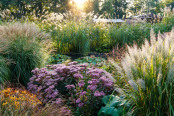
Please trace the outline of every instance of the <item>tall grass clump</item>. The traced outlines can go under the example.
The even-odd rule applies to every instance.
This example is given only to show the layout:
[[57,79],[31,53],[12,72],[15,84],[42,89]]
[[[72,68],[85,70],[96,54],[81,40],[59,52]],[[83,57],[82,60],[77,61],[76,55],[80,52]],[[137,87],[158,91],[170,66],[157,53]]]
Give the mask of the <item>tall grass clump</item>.
[[156,42],[156,37],[153,31],[151,31],[151,33],[150,44],[146,39],[144,45],[143,44],[141,48],[138,48],[136,44],[132,47],[128,47],[128,51],[125,56],[122,60],[120,64],[121,65],[115,64],[115,65],[118,75],[119,73],[123,80],[124,79],[126,83],[125,88],[126,89],[125,94],[126,94],[128,99],[133,103],[133,109],[132,109],[136,115],[174,115],[174,110],[173,112],[174,104],[174,98],[171,96],[174,96],[174,91],[173,87],[174,81],[174,56],[173,58],[174,52],[174,28],[170,37],[168,36],[164,38],[158,34],[158,39]]
[[110,42],[113,47],[118,46],[122,47],[126,45],[127,44],[131,46],[132,46],[135,41],[139,46],[143,44],[141,43],[144,43],[145,38],[149,39],[151,24],[147,24],[149,23],[145,24],[136,24],[132,25],[124,24],[118,28],[119,27],[114,26],[114,25],[110,27],[108,31],[108,35],[110,40]]
[[105,29],[100,26],[102,25],[97,25],[90,23],[87,21],[78,22],[70,21],[66,21],[65,23],[61,23],[60,25],[61,26],[57,28],[52,36],[56,44],[57,51],[60,53],[80,53],[85,54],[90,52],[91,51],[96,51],[96,47],[97,48],[101,47],[103,43],[107,40],[104,36],[106,34],[106,30]]
[[164,19],[163,17],[162,24],[164,24],[160,27],[164,26],[162,27],[166,30],[164,31],[167,32],[171,31],[173,26],[174,26],[174,9],[172,10],[171,11],[171,7],[166,7],[163,12],[164,12]]
[[5,61],[5,60],[1,55],[0,58],[0,84],[2,84],[9,80],[10,75],[10,71],[7,65],[7,61]]
[[122,25],[113,24],[101,23],[94,23],[93,20],[95,18],[99,19],[102,18],[106,18],[101,16],[97,17],[96,17],[91,14],[87,14],[87,16],[77,17],[71,14],[66,13],[64,14],[54,14],[50,16],[47,16],[44,20],[37,23],[41,29],[51,33],[53,41],[55,42],[54,46],[57,50],[58,53],[77,53],[86,54],[90,52],[98,52],[102,53],[105,52],[109,52],[115,47],[124,47],[127,43],[130,47],[131,46],[135,43],[137,43],[139,47],[140,46],[144,43],[146,37],[149,41],[150,39],[150,32],[151,28],[153,28],[156,34],[160,31],[162,33],[171,31],[174,23],[173,20],[173,14],[171,10],[169,11],[166,7],[165,12],[165,16],[162,22],[158,23],[150,24],[152,23],[145,23],[141,24],[137,23],[133,24],[122,23]]
[[9,24],[4,24],[0,26],[0,34],[1,32],[0,39],[0,44],[1,42],[0,49],[0,56],[1,54],[4,58],[12,60],[9,66],[11,73],[11,81],[16,82],[18,82],[22,84],[27,85],[28,82],[30,77],[31,77],[31,71],[33,68],[42,66],[44,64],[47,57],[46,54],[45,49],[43,49],[43,40],[47,38],[47,35],[41,32],[34,24],[30,24],[24,23],[23,24],[19,23],[13,23]]

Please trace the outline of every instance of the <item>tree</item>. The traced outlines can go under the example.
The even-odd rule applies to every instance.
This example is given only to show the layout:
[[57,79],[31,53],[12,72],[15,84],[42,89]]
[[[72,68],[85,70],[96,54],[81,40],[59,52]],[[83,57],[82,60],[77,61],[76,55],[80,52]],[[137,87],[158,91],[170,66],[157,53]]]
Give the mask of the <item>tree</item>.
[[149,11],[150,13],[154,13],[155,14],[160,13],[160,11],[161,7],[162,7],[160,2],[158,1],[160,0],[149,0],[150,2],[150,7]]
[[90,12],[94,12],[94,14],[98,14],[99,12],[99,6],[100,0],[87,0],[84,4],[84,12],[89,13]]
[[85,13],[89,13],[94,11],[94,1],[92,0],[87,0],[84,4],[84,9],[83,9]]
[[144,14],[145,14],[156,13],[154,14],[160,13],[160,9],[162,8],[162,4],[161,4],[160,0],[134,0],[133,4],[129,9],[130,13],[131,11],[133,15]]
[[55,12],[59,12],[62,13],[68,11],[70,8],[69,4],[70,0],[51,0],[53,5],[52,4],[51,11]]
[[170,5],[172,10],[174,7],[174,0],[163,0],[164,6],[168,6],[169,7]]
[[[106,0],[102,6],[102,8],[100,12],[100,14],[106,13],[113,17],[114,15],[114,11],[115,13],[114,9],[113,2],[112,0]],[[108,17],[107,16],[107,18],[108,18]]]
[[121,18],[125,15],[126,15],[127,4],[126,0],[107,0],[103,3],[101,11],[99,12],[102,13],[106,12],[115,18],[116,17],[117,18]]
[[95,15],[96,14],[99,12],[99,0],[93,0],[93,6]]
[[11,13],[11,15],[15,16],[13,17],[15,18],[19,18],[24,15],[25,15],[30,12],[30,6],[29,8],[30,1],[28,0],[0,0],[0,7],[1,5],[0,9],[1,11],[4,10],[9,9]]
[[[22,16],[35,15],[36,17],[40,17],[40,16],[45,14],[45,12],[58,12],[62,13],[66,11],[67,10],[69,10],[69,0],[0,0],[0,10],[6,10],[6,9],[10,10],[12,16],[14,16],[14,18],[21,18]],[[33,13],[34,11],[34,15]]]
[[129,10],[133,15],[137,15],[142,13],[144,4],[145,3],[141,0],[134,0],[133,4],[132,5],[129,9]]
[[115,12],[115,17],[120,18],[121,18],[125,15],[126,15],[127,4],[129,4],[125,1],[127,0],[116,0],[112,1],[115,3],[113,3]]

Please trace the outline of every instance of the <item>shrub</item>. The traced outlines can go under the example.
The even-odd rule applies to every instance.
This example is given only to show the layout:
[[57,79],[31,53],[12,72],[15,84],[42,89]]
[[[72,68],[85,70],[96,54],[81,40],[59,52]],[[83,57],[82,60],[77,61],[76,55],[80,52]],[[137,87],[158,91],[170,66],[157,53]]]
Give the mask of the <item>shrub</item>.
[[77,115],[82,114],[91,115],[96,113],[96,110],[99,110],[101,106],[101,97],[109,94],[112,93],[113,88],[113,84],[112,77],[109,73],[101,69],[93,68],[87,68],[87,64],[77,64],[76,62],[72,62],[67,65],[63,64],[52,65],[47,66],[47,68],[43,68],[39,70],[38,68],[32,71],[34,73],[33,77],[30,78],[30,82],[28,84],[28,90],[35,94],[38,93],[38,97],[39,99],[43,99],[43,103],[50,102],[56,103],[59,104],[61,100],[59,97],[60,95],[64,95],[68,100],[70,104],[74,106],[75,108],[78,107],[76,110]]
[[143,45],[141,49],[136,46],[132,47],[128,47],[128,51],[125,56],[122,60],[119,67],[119,64],[115,64],[117,71],[124,80],[125,80],[126,84],[125,86],[128,99],[134,103],[133,112],[137,115],[170,115],[174,114],[173,109],[174,105],[173,101],[174,101],[173,97],[174,90],[172,89],[173,85],[174,77],[174,70],[173,66],[174,66],[173,56],[174,52],[174,47],[173,45],[174,43],[173,39],[174,29],[170,37],[162,38],[159,33],[158,37],[158,41],[156,41],[155,33],[151,32],[151,36],[150,43],[146,40],[144,45]]
[[31,94],[25,90],[20,90],[11,88],[7,88],[1,91],[0,92],[0,109],[1,115],[19,115],[23,114],[22,115],[26,114],[30,115],[34,113],[36,110],[36,109],[34,110],[37,106],[41,104],[40,100],[38,100],[36,96]]
[[0,55],[7,59],[10,59],[12,62],[9,66],[11,73],[11,81],[18,82],[23,83],[21,84],[27,85],[28,81],[29,81],[29,77],[31,77],[31,71],[33,68],[42,66],[44,64],[47,57],[46,54],[45,49],[43,49],[43,45],[39,43],[43,43],[42,40],[46,41],[47,35],[41,32],[40,31],[36,26],[32,24],[28,24],[24,23],[24,24],[19,23],[15,23],[13,24],[9,24],[0,26],[0,32],[1,34],[0,39],[0,43],[2,43],[0,46]]
[[6,62],[4,58],[0,56],[0,84],[3,84],[4,82],[9,80],[10,75],[10,71],[8,67],[7,66],[7,60]]

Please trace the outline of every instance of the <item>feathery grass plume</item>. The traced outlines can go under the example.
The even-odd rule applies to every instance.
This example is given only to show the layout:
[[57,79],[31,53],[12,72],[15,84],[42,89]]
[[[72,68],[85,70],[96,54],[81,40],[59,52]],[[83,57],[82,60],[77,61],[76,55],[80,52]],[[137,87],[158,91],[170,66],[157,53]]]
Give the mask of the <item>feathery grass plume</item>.
[[142,88],[141,89],[145,90],[146,89],[145,82],[143,79],[138,79],[137,82],[138,86]]
[[128,82],[133,89],[134,91],[138,91],[138,86],[133,80],[129,80]]
[[16,22],[18,23],[10,23],[4,24],[0,26],[0,56],[1,54],[4,58],[9,59],[13,61],[9,66],[11,73],[11,81],[19,82],[25,85],[27,85],[28,82],[30,77],[31,77],[31,70],[35,68],[35,67],[39,67],[44,65],[48,57],[49,52],[47,49],[49,45],[48,37],[50,37],[48,35],[42,32],[40,32],[42,31],[33,24],[23,23]]
[[108,61],[115,67],[116,67],[117,71],[118,74],[123,76],[123,73],[121,72],[123,72],[121,67],[115,62],[114,61],[113,59],[109,59]]
[[151,39],[150,40],[151,44],[155,44],[156,42],[156,35],[153,29],[151,27],[150,36]]
[[[125,81],[130,84],[128,84],[129,89],[125,88],[126,90],[127,96],[130,101],[134,101],[134,113],[136,114],[143,115],[147,115],[151,112],[151,115],[165,115],[169,114],[169,101],[171,103],[170,104],[174,104],[174,100],[172,97],[170,101],[168,96],[171,94],[172,96],[174,95],[174,91],[171,87],[170,84],[174,84],[174,56],[173,58],[174,50],[174,37],[172,36],[166,36],[165,38],[159,33],[156,41],[156,37],[152,30],[151,31],[151,36],[150,43],[146,40],[144,44],[141,48],[139,48],[135,45],[132,47],[128,47],[128,51],[125,56],[122,60],[119,66],[115,65],[118,72],[118,74],[122,74]],[[174,33],[174,30],[172,30],[171,35]],[[170,107],[174,107],[174,105],[171,105]],[[127,83],[126,86],[127,88]]]
[[117,86],[114,90],[120,94],[123,95],[124,93],[124,92],[121,88],[117,88]]

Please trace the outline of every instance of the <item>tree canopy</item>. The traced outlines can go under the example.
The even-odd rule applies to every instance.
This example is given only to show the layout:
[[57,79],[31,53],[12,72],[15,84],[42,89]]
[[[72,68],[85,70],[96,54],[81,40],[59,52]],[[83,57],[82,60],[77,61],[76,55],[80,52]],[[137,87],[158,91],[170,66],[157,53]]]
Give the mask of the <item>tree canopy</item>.
[[[89,13],[90,12],[94,12],[94,14],[108,14],[113,18],[123,18],[129,11],[132,15],[147,14],[152,13],[156,13],[156,14],[161,12],[160,9],[165,7],[166,6],[171,6],[171,8],[174,8],[174,0],[130,0],[130,2],[127,2],[127,0],[86,0],[83,7],[83,12]],[[15,18],[20,18],[23,16],[29,16],[33,15],[37,17],[39,17],[45,14],[45,13],[49,13],[53,12],[58,13],[63,13],[72,9],[75,8],[78,10],[75,5],[72,7],[70,3],[70,2],[74,0],[0,0],[0,9],[1,11],[6,10],[10,11],[11,15]]]

